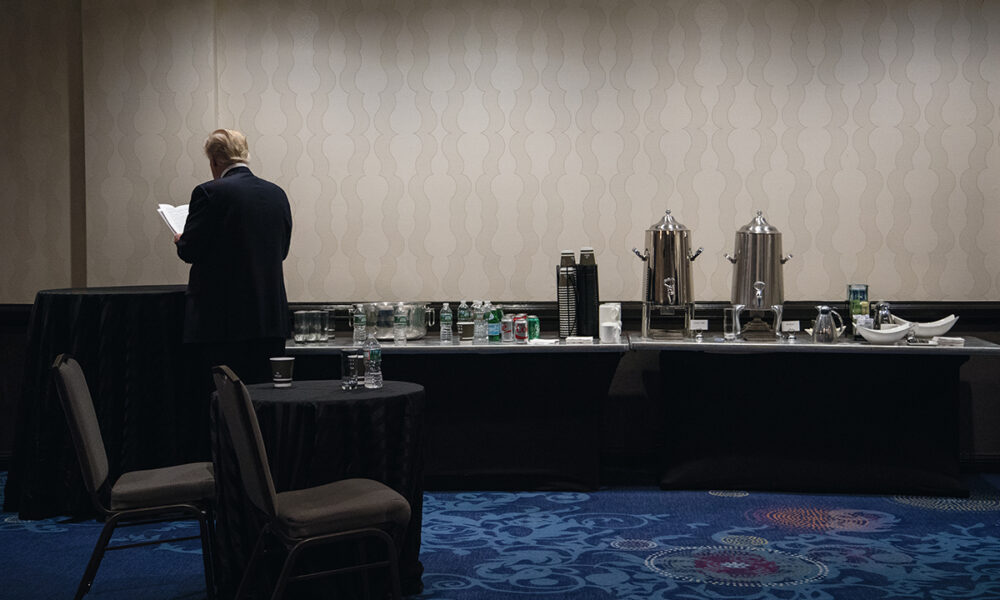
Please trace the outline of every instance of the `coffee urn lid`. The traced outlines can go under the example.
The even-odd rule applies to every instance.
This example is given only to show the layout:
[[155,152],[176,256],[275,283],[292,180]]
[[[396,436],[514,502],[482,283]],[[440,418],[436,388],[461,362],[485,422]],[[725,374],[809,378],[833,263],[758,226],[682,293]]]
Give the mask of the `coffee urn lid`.
[[780,234],[779,230],[768,223],[764,218],[761,211],[757,211],[756,215],[752,220],[737,231],[739,233],[766,234]]
[[672,216],[671,211],[667,209],[664,216],[661,220],[650,227],[650,230],[655,231],[657,230],[662,231],[688,231],[687,227],[680,223]]

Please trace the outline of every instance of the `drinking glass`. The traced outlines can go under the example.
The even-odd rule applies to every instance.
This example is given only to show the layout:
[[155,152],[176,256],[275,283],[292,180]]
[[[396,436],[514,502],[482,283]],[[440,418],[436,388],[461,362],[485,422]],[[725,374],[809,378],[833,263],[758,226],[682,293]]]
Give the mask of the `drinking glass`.
[[322,312],[313,310],[311,311],[307,311],[307,322],[306,341],[310,343],[316,343],[320,341],[321,319]]
[[723,309],[723,327],[724,339],[727,341],[734,341],[737,339],[739,332],[739,327],[736,318],[736,312],[735,308],[729,307]]
[[306,342],[308,337],[309,329],[309,320],[308,311],[304,311],[300,310],[293,313],[294,321],[293,339],[297,344]]
[[316,326],[317,328],[317,342],[324,343],[328,342],[328,312],[324,309],[315,311],[316,315],[315,318],[317,322]]
[[335,339],[335,322],[334,318],[335,314],[335,306],[328,306],[323,309],[325,313],[326,325],[325,327],[327,340],[331,340]]
[[362,354],[342,354],[342,389],[355,389],[363,385],[364,371],[364,358]]

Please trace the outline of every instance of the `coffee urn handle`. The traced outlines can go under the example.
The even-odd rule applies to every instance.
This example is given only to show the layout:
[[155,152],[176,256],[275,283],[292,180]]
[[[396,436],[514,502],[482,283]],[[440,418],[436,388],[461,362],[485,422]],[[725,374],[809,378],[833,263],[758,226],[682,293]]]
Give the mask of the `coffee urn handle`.
[[781,264],[783,265],[791,259],[793,258],[793,254],[789,254],[781,259],[780,260]]
[[729,254],[728,253],[724,253],[724,257],[734,264],[737,262],[737,259]]
[[633,247],[632,251],[635,253],[638,258],[644,261],[648,261],[648,249],[645,253],[640,253],[637,248]]
[[689,250],[689,252],[688,259],[693,262],[703,251],[704,249],[703,247],[699,247],[692,255]]

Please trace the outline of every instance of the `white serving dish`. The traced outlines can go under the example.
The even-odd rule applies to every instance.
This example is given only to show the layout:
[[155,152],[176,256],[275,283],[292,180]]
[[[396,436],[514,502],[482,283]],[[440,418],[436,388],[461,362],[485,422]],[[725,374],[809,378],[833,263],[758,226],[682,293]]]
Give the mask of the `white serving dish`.
[[913,327],[914,335],[918,337],[930,337],[941,336],[948,332],[957,321],[958,317],[953,314],[939,320],[932,322],[912,322],[905,320],[893,315],[893,322],[902,325],[910,325]]
[[870,344],[892,344],[905,338],[914,325],[911,324],[902,324],[876,330],[861,326],[857,326],[856,329]]

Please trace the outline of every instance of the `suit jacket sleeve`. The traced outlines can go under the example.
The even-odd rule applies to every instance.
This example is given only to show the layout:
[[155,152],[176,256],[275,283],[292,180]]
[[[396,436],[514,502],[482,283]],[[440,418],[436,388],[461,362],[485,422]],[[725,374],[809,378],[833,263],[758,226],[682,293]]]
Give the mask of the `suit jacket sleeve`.
[[212,252],[212,246],[218,238],[221,230],[222,210],[218,198],[213,198],[211,194],[205,190],[204,185],[199,185],[192,192],[191,200],[183,234],[176,244],[178,256],[185,262],[191,264],[202,260]]
[[286,196],[285,203],[285,235],[282,259],[287,259],[290,248],[291,235],[292,229],[292,219],[288,202]]

